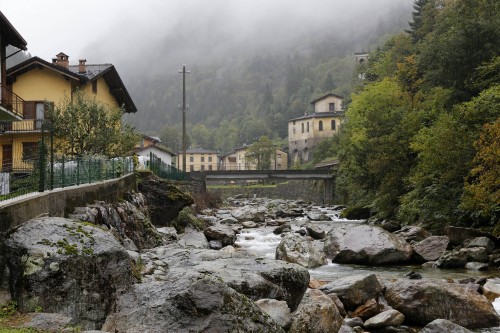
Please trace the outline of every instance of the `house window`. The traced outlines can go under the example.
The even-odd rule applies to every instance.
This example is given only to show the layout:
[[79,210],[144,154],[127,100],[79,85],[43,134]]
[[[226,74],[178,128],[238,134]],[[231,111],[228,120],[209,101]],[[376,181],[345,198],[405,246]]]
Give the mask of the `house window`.
[[236,157],[229,157],[228,160],[230,163],[236,163],[237,159],[236,161]]
[[323,123],[320,119],[319,124],[319,131],[323,131]]
[[208,158],[208,162],[212,162],[212,156],[209,156]]
[[212,171],[213,170],[212,165],[209,165],[208,168],[209,171]]
[[97,80],[93,80],[95,81],[92,81],[92,91],[95,95],[97,92]]
[[190,155],[189,161],[192,163],[194,162],[194,156]]
[[331,122],[331,128],[332,132],[334,130],[336,130],[336,122],[337,121],[333,120]]
[[194,165],[190,165],[190,171],[194,171]]
[[201,158],[201,162],[205,162],[205,158],[202,154]]
[[309,132],[309,122],[307,122],[307,132]]
[[304,132],[304,123],[301,124],[302,132],[303,134]]
[[32,162],[38,157],[38,143],[36,142],[24,142],[22,143],[23,149],[22,157],[23,161]]
[[294,126],[293,130],[293,134],[296,134],[296,130]]
[[282,164],[278,164],[277,167],[278,170],[281,170],[282,168]]
[[329,111],[335,111],[335,103],[329,103]]
[[204,171],[205,169],[205,165],[201,165],[201,170]]

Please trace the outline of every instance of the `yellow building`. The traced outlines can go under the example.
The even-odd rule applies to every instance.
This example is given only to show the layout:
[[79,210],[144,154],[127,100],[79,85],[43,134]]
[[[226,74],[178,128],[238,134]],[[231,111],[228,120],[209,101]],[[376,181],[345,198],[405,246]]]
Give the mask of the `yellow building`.
[[[212,171],[218,170],[218,157],[217,152],[198,148],[192,149],[186,149],[186,172],[195,171]],[[179,152],[177,156],[177,167],[179,170],[183,170],[183,152]]]
[[300,163],[309,161],[312,157],[312,153],[316,145],[321,141],[338,133],[340,127],[344,117],[344,113],[342,104],[344,97],[330,93],[311,102],[314,107],[314,113],[309,115],[305,114],[304,116],[289,120],[288,125],[288,130],[289,152],[292,163]]
[[[231,152],[221,157],[221,164],[220,166],[221,170],[257,170],[256,165],[249,162],[246,157],[248,151],[249,145],[245,145],[245,146],[235,149]],[[288,169],[288,154],[281,150],[276,149],[275,154],[271,156],[270,166],[271,170],[284,170]]]
[[51,104],[57,105],[66,98],[72,99],[77,89],[87,96],[110,106],[123,106],[126,112],[136,112],[137,109],[115,68],[112,64],[88,65],[84,59],[80,60],[78,65],[69,66],[69,57],[61,51],[51,63],[37,57],[31,58],[7,70],[6,77],[7,87],[17,96],[22,99],[22,120],[13,124],[0,138],[1,151],[0,156],[2,170],[12,171],[29,169],[30,164],[26,162],[28,157],[34,156],[42,134],[42,126],[47,106]]

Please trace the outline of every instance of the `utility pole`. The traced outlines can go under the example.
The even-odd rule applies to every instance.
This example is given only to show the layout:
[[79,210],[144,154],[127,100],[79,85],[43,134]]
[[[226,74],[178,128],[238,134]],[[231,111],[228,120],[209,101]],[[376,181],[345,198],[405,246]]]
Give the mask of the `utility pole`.
[[182,70],[177,71],[182,74],[183,78],[183,99],[181,108],[182,110],[182,121],[183,125],[182,132],[182,141],[183,157],[182,170],[185,174],[186,170],[186,110],[188,106],[186,104],[186,72],[188,75],[191,71],[186,71],[186,66],[184,63],[183,66]]

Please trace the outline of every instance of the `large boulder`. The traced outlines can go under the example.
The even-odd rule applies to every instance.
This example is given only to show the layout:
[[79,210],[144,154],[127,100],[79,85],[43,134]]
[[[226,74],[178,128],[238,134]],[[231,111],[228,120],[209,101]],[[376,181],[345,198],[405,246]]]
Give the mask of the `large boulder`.
[[323,333],[338,332],[343,323],[343,319],[332,299],[319,290],[315,289],[311,289],[306,293],[302,302],[296,312],[294,312],[291,325],[288,333]]
[[307,238],[296,233],[287,233],[282,239],[276,249],[276,259],[280,260],[284,260],[291,263],[295,263],[307,268],[315,268],[326,264],[327,260],[325,254],[317,249],[314,245],[312,241],[308,240]]
[[385,297],[390,306],[404,314],[406,318],[406,322],[412,324],[419,326],[424,326],[436,319],[446,319],[465,327],[472,328],[497,326],[500,322],[500,318],[489,301],[477,292],[477,288],[472,288],[467,285],[450,283],[434,280],[411,280],[401,279],[386,285]]
[[421,227],[417,226],[405,226],[399,230],[394,232],[394,234],[396,234],[402,237],[408,242],[418,242],[423,240],[431,236],[430,233]]
[[178,248],[166,246],[142,255],[144,266],[150,267],[143,277],[144,282],[157,280],[153,272],[160,269],[156,263],[168,263],[168,269],[162,281],[168,282],[173,274],[177,276],[188,275],[192,272],[213,276],[254,301],[260,299],[269,298],[285,301],[292,311],[297,308],[306,290],[310,279],[309,272],[304,268],[298,265],[275,260],[255,258],[242,251],[230,252],[200,249]]
[[492,254],[495,249],[495,242],[489,238],[487,237],[477,237],[465,241],[463,246],[470,248],[480,247],[485,248],[488,254]]
[[419,333],[473,333],[469,330],[448,320],[444,319],[436,319],[425,326]]
[[260,309],[266,313],[280,326],[284,328],[289,326],[291,322],[291,313],[286,302],[273,299],[260,299],[254,302]]
[[[68,217],[77,220],[103,226],[112,231],[113,235],[129,250],[146,249],[155,247],[163,244],[162,236],[153,225],[149,217],[148,208],[146,204],[144,195],[140,193],[127,193],[124,201],[115,203],[97,202],[86,207],[77,207]],[[130,243],[134,244],[129,246]]]
[[178,333],[199,332],[259,332],[284,333],[283,329],[279,326],[266,314],[245,296],[237,292],[218,279],[201,273],[184,274],[180,273],[170,276],[168,283],[154,283],[150,282],[136,285],[118,299],[115,313],[107,318],[102,330],[110,332],[142,333],[144,332],[153,333],[174,332]]
[[223,246],[234,245],[236,238],[236,234],[234,230],[228,226],[224,225],[214,225],[216,226],[211,226],[205,229],[204,230],[204,234],[209,241],[215,240],[221,242]]
[[412,248],[404,239],[390,233],[379,227],[361,224],[345,223],[334,225],[331,231],[327,234],[325,242],[325,251],[327,255],[333,262],[344,263],[379,265],[384,265],[405,263],[411,260]]
[[364,327],[371,329],[384,327],[391,326],[397,326],[401,325],[404,321],[405,317],[402,313],[394,309],[390,309],[380,313],[369,319],[364,322]]
[[138,183],[138,190],[145,195],[152,223],[156,226],[170,226],[170,222],[174,220],[184,208],[194,203],[194,201],[190,194],[182,190],[176,186],[163,179],[157,177],[151,173],[145,172],[140,173],[141,178]]
[[335,293],[342,302],[346,310],[353,311],[358,307],[371,299],[377,299],[381,293],[382,288],[375,274],[366,274],[362,275],[355,275],[336,279],[320,288],[324,292],[327,294]]
[[441,257],[445,252],[447,248],[449,241],[448,236],[431,236],[417,243],[413,244],[413,254],[415,259],[420,262],[431,261],[435,261]]
[[19,309],[24,312],[33,312],[41,307],[45,312],[59,313],[73,318],[75,324],[87,329],[96,329],[100,327],[111,310],[118,295],[131,285],[133,280],[129,254],[110,233],[89,224],[79,223],[69,219],[53,217],[44,217],[30,220],[8,235],[4,243],[4,257],[8,266],[12,298],[16,301]]
[[451,244],[456,246],[461,245],[467,240],[472,238],[481,237],[486,237],[490,239],[496,243],[498,242],[497,238],[490,234],[477,229],[471,228],[466,228],[451,226],[446,226],[445,229],[446,234],[449,238]]

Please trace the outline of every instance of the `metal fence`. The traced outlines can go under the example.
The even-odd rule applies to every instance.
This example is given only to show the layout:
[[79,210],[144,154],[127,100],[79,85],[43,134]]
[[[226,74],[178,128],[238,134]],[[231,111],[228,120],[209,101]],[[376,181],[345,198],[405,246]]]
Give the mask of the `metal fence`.
[[[109,158],[105,157],[74,157],[60,156],[56,154],[53,147],[54,141],[53,136],[47,125],[41,120],[23,120],[19,121],[0,121],[0,202],[16,197],[23,196],[33,193],[76,185],[98,182],[119,177],[134,172],[137,166],[141,166],[140,158],[134,157]],[[165,163],[153,153],[145,159],[144,168],[149,169],[159,177],[176,180],[187,180],[186,174]]]
[[158,157],[154,154],[150,152],[149,161],[147,161],[147,166],[153,173],[159,177],[167,179],[183,181],[183,180],[187,180],[187,174],[180,170],[164,162]]

